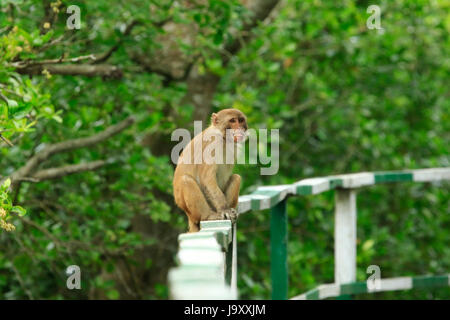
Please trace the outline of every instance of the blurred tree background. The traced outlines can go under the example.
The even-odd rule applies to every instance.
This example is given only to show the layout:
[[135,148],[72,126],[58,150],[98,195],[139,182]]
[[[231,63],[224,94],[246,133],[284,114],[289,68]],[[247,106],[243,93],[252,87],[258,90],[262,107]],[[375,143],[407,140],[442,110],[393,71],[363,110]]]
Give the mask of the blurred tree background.
[[[246,112],[251,128],[280,129],[280,169],[277,175],[261,177],[258,165],[245,165],[235,168],[243,177],[242,195],[261,185],[290,183],[305,178],[352,172],[450,166],[450,90],[450,8],[448,2],[412,0],[383,1],[267,0],[132,0],[128,1],[0,0],[0,180],[0,299],[167,299],[168,293],[166,279],[177,249],[177,235],[187,229],[186,217],[173,203],[171,182],[174,167],[170,159],[172,130],[193,127],[193,120],[207,120],[211,112],[230,106]],[[423,184],[406,183],[371,187],[358,193],[358,280],[365,280],[367,265],[380,265],[382,277],[448,273],[450,269],[450,206],[449,183]],[[289,200],[289,235],[290,297],[333,280],[333,191],[320,195]],[[241,298],[257,299],[270,298],[269,224],[268,211],[247,213],[240,217],[238,237],[239,285]],[[356,298],[450,299],[449,288],[424,291],[409,291],[361,295]],[[74,263],[82,268],[82,290],[67,290],[65,269]],[[382,30],[367,29],[368,5],[380,5]],[[81,27],[73,30],[66,25],[69,5],[80,7]]]

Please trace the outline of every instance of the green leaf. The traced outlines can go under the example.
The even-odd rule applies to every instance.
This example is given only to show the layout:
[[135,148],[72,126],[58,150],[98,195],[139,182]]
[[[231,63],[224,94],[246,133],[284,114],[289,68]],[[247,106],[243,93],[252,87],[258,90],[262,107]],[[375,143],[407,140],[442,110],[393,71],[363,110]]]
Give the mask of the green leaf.
[[222,43],[223,41],[223,33],[220,29],[214,36],[214,37],[213,41],[215,45],[218,45]]
[[18,105],[17,101],[9,99],[8,100],[8,105],[10,108],[14,108],[18,107]]
[[11,183],[11,179],[9,178],[5,180],[2,186],[2,189],[8,189],[10,187]]
[[62,123],[63,121],[63,120],[59,115],[55,115],[51,118],[54,120],[59,123]]
[[371,249],[372,248],[374,244],[374,240],[373,239],[369,239],[363,243],[362,247],[363,251],[367,251]]
[[196,13],[195,15],[194,13],[194,17],[193,15],[195,21],[199,24],[201,23],[202,19],[202,15],[200,13]]
[[107,291],[107,297],[112,300],[116,300],[119,299],[120,295],[118,291],[114,289]]
[[26,215],[27,211],[23,208],[19,206],[13,206],[11,210],[11,211],[16,213],[20,215],[21,217],[25,215]]
[[[3,118],[4,120],[8,120],[8,108],[6,104],[0,104],[0,118]],[[1,99],[0,101],[2,101]]]

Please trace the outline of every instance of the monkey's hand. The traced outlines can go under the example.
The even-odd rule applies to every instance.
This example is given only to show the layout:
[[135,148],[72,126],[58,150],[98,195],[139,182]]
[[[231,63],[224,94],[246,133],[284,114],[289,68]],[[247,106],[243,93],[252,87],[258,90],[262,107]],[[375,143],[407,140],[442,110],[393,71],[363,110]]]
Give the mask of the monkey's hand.
[[232,223],[236,223],[235,222],[237,218],[237,213],[236,209],[232,208],[230,208],[222,211],[221,213],[224,217],[226,219],[231,220]]

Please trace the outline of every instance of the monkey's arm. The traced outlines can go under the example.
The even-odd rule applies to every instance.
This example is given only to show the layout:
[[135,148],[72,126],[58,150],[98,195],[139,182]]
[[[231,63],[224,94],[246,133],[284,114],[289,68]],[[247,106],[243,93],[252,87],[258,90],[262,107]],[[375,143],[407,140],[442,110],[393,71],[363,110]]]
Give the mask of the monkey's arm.
[[205,193],[207,199],[213,206],[218,213],[219,213],[227,208],[227,203],[225,195],[219,187],[217,183],[217,165],[213,164],[209,165],[204,163],[198,173],[200,184]]

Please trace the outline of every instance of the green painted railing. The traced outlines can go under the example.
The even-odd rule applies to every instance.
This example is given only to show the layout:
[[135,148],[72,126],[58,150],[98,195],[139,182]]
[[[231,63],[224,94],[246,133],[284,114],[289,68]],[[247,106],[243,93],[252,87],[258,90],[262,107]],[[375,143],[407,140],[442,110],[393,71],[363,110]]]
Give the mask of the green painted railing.
[[[356,192],[358,188],[384,183],[399,182],[434,182],[450,180],[450,168],[432,168],[414,170],[379,172],[367,172],[306,179],[289,185],[269,186],[259,187],[253,194],[240,196],[237,210],[239,214],[254,210],[270,209],[272,299],[288,300],[287,238],[288,240],[286,203],[288,196],[312,195],[335,189],[335,283],[323,285],[291,299],[321,299],[352,294],[434,287],[450,285],[450,275],[389,278],[383,278],[376,289],[367,287],[366,282],[356,282],[356,223],[357,219]],[[236,225],[232,226],[230,221],[221,220],[201,222],[201,232],[179,235],[178,267],[169,271],[169,283],[171,298],[176,299],[237,299],[237,260]]]

